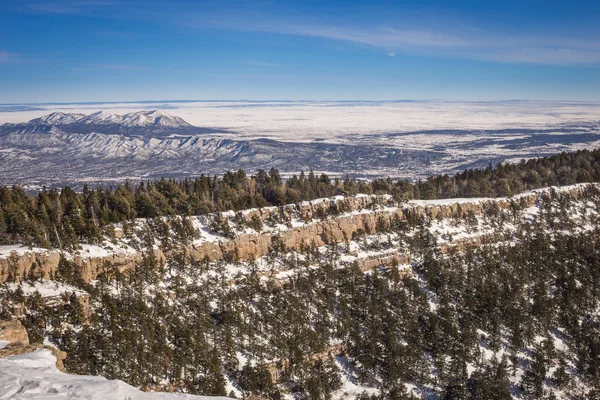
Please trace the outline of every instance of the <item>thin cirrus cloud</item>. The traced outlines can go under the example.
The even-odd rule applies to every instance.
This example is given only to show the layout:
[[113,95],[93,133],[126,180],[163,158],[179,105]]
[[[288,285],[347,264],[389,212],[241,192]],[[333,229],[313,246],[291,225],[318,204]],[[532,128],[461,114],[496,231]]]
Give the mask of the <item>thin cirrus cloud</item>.
[[[165,21],[196,27],[223,29],[248,32],[253,31],[342,41],[379,48],[389,56],[403,54],[438,56],[503,63],[577,66],[600,65],[600,36],[581,38],[575,35],[563,39],[547,27],[538,35],[513,33],[500,34],[476,27],[466,27],[461,22],[449,24],[438,24],[436,28],[431,28],[430,19],[404,21],[400,20],[392,23],[373,23],[369,25],[351,24],[337,20],[322,20],[318,22],[304,18],[292,18],[265,14],[261,11],[249,10],[245,13],[228,9],[226,14],[219,10],[199,13],[190,6],[192,11],[182,9],[181,5],[174,4],[172,12],[161,14]],[[24,0],[25,5],[38,12],[73,14],[94,12],[112,17],[116,15],[134,15],[152,20],[156,15],[149,12],[153,7],[139,7],[161,4],[155,0],[57,0],[53,2],[38,0]],[[260,67],[275,67],[279,65],[255,60],[250,60],[244,64]]]
[[504,63],[516,63],[575,66],[600,64],[600,38],[559,38],[548,35],[539,36],[494,34],[483,29],[467,28],[457,32],[447,30],[420,28],[394,28],[387,26],[368,26],[347,28],[342,25],[314,24],[290,21],[264,21],[256,20],[250,23],[231,18],[226,22],[222,19],[203,20],[196,19],[186,25],[219,28],[223,29],[274,33],[278,34],[321,38],[381,48],[390,56],[400,53],[452,57]]
[[10,57],[10,53],[6,51],[2,50],[0,50],[0,63],[5,63],[9,61]]
[[72,68],[73,71],[78,72],[83,71],[106,70],[110,70],[117,71],[115,70],[130,71],[147,71],[150,69],[142,66],[130,65],[108,64],[92,64],[94,65],[89,65],[81,67],[76,67]]
[[87,12],[94,9],[118,7],[132,4],[123,1],[107,0],[59,0],[54,2],[40,1],[25,2],[23,5],[27,10],[38,13],[59,14],[79,14]]
[[274,68],[279,68],[284,66],[280,64],[279,64],[262,61],[256,60],[246,60],[242,62],[247,65],[259,67]]
[[575,39],[571,40],[534,37],[498,37],[482,32],[473,32],[469,35],[462,35],[445,32],[439,32],[423,30],[402,30],[386,28],[351,30],[341,28],[321,27],[293,27],[289,29],[284,29],[280,32],[308,36],[312,36],[358,43],[391,50],[388,55],[394,54],[398,51],[416,53],[424,55],[439,55],[506,63],[519,63],[561,65],[573,65],[600,64],[600,41],[586,41]]

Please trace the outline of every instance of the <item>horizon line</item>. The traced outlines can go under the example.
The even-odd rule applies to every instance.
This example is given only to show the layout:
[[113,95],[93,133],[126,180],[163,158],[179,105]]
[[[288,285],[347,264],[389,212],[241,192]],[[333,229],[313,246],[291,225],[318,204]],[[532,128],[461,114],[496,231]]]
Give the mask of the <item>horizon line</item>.
[[283,99],[268,99],[262,100],[240,99],[166,99],[164,100],[137,100],[115,101],[85,101],[63,102],[29,102],[7,103],[0,103],[0,106],[38,106],[61,105],[90,105],[113,104],[142,104],[165,103],[190,103],[231,102],[267,103],[269,102],[280,103],[349,103],[357,102],[378,103],[425,102],[472,102],[483,103],[506,102],[552,102],[575,103],[600,103],[600,100],[578,100],[556,99],[495,99],[491,100],[463,99],[364,99],[327,100],[303,99],[299,100]]

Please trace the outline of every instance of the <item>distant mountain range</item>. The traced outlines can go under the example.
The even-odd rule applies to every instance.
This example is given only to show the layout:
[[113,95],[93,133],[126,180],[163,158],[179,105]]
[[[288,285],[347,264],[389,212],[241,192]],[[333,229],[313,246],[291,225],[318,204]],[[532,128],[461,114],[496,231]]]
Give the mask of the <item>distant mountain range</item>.
[[[247,140],[234,140],[235,133],[219,129],[196,127],[179,118],[160,111],[149,111],[118,115],[102,112],[87,115],[56,112],[27,122],[0,126],[0,184],[23,184],[31,187],[69,185],[79,186],[83,183],[108,183],[121,182],[125,179],[151,179],[161,177],[189,177],[204,173],[217,174],[241,168],[253,171],[259,168],[269,169],[273,167],[286,171],[314,170],[338,172],[365,172],[370,168],[398,168],[409,163],[418,164],[412,152],[403,153],[397,149],[378,146],[350,145],[319,143],[290,143],[265,139]],[[418,158],[423,159],[427,156],[423,154]]]
[[92,126],[112,126],[135,127],[168,128],[192,128],[194,127],[178,117],[172,116],[157,110],[145,112],[143,111],[133,113],[129,113],[121,116],[109,113],[105,111],[100,111],[89,115],[81,114],[66,114],[57,112],[32,120],[31,123],[38,124],[54,125],[55,126],[81,124]]
[[[401,133],[384,133],[361,140],[349,134],[347,144],[329,143],[325,141],[297,142],[277,141],[268,139],[236,140],[236,132],[217,128],[193,126],[181,118],[159,111],[145,111],[116,115],[102,111],[87,115],[57,112],[23,123],[0,125],[0,185],[21,184],[31,188],[69,184],[79,188],[83,183],[98,184],[111,184],[125,180],[153,179],[161,177],[191,177],[203,174],[218,174],[242,168],[250,172],[275,167],[286,173],[312,170],[334,174],[369,178],[379,176],[411,178],[454,172],[511,159],[537,157],[575,148],[592,147],[598,143],[597,127],[563,126],[554,131],[543,129],[516,129],[492,131],[470,130],[444,130]],[[424,148],[416,139],[430,143]]]
[[123,115],[112,114],[105,111],[101,111],[87,115],[78,113],[69,113],[55,112],[32,120],[26,123],[14,124],[5,124],[0,127],[0,133],[17,131],[21,133],[61,132],[66,133],[92,133],[134,135],[149,135],[156,136],[180,134],[223,133],[228,132],[222,129],[202,128],[191,125],[181,118],[156,110],[130,113]]

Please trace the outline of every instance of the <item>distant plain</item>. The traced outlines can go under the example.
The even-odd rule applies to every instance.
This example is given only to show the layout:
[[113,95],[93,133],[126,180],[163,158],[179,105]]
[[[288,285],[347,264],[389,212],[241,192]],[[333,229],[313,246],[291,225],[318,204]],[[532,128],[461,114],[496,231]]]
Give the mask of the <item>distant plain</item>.
[[[123,151],[122,160],[86,151],[96,161],[79,163],[91,166],[98,181],[119,181],[127,177],[137,179],[155,178],[161,175],[180,177],[197,175],[202,172],[221,173],[229,169],[245,168],[251,171],[260,168],[276,167],[287,173],[313,169],[338,175],[349,174],[359,177],[389,176],[413,179],[439,173],[453,173],[467,168],[553,154],[565,151],[600,147],[600,102],[520,101],[335,101],[329,102],[299,101],[159,101],[155,102],[0,105],[0,123],[20,123],[54,112],[90,114],[102,110],[115,114],[123,114],[143,110],[162,110],[198,127],[211,128],[214,132],[201,135],[203,139],[224,140],[231,149],[221,157],[207,153],[208,143],[202,149],[202,159],[190,159],[181,165],[180,172],[173,163],[179,149],[169,142],[169,153],[149,148],[143,154]],[[17,163],[21,161],[18,148],[0,143],[0,157],[8,157]],[[19,173],[5,178],[2,183],[21,182],[27,179],[27,174]],[[81,181],[74,170],[63,177],[54,182],[74,182]],[[98,160],[110,158],[112,165],[122,165],[117,175]],[[61,162],[47,157],[40,161],[58,171]],[[35,151],[27,149],[28,158],[26,162],[35,162]],[[78,138],[77,145],[85,149],[85,142]],[[221,142],[212,141],[209,146],[222,146]],[[134,175],[128,177],[124,170],[136,171]],[[186,157],[192,157],[189,148]]]

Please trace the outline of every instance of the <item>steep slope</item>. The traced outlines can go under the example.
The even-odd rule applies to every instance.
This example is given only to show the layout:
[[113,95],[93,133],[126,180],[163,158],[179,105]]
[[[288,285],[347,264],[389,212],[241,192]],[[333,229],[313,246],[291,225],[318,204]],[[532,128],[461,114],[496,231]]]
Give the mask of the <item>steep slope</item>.
[[[277,246],[287,251],[298,250],[309,244],[319,246],[341,244],[361,233],[372,234],[380,233],[396,223],[404,222],[417,217],[432,221],[433,227],[443,224],[438,221],[482,215],[492,206],[506,211],[513,205],[526,209],[556,196],[566,196],[574,201],[581,199],[587,191],[599,188],[596,184],[580,184],[564,187],[546,188],[524,193],[510,198],[484,198],[411,201],[407,203],[396,204],[390,196],[363,195],[314,200],[285,206],[246,210],[235,213],[231,211],[204,216],[192,216],[189,220],[197,232],[197,237],[180,250],[185,251],[191,261],[199,262],[206,257],[212,261],[222,260],[235,253],[241,261],[252,261],[268,255]],[[69,253],[56,249],[28,248],[24,246],[0,246],[0,284],[8,280],[20,280],[31,275],[32,269],[37,268],[41,277],[47,279],[57,273],[61,254],[74,262],[78,266],[77,276],[86,283],[96,279],[102,273],[105,262],[109,262],[123,272],[131,269],[142,260],[139,238],[108,239],[99,245],[84,244],[79,251]],[[373,260],[364,257],[358,261],[367,266],[385,260],[409,262],[398,250],[382,254],[372,254]],[[461,245],[460,229],[443,228],[446,234],[453,233],[454,240],[444,240],[443,251],[450,245]],[[137,223],[140,235],[148,223],[140,218]],[[158,247],[153,254],[159,260],[165,260],[165,255]],[[489,233],[488,229],[466,237],[479,237]],[[331,209],[346,211],[332,215]],[[260,230],[249,227],[260,223]],[[220,220],[220,231],[214,231]],[[224,225],[229,233],[225,234],[223,230]]]
[[[137,220],[129,234],[97,246],[85,245],[73,259],[52,271],[28,273],[25,282],[0,285],[0,307],[16,311],[30,333],[40,342],[46,338],[69,354],[64,364],[69,372],[117,377],[140,388],[202,394],[262,395],[266,398],[399,399],[406,390],[418,398],[439,399],[450,397],[464,399],[595,399],[599,365],[597,357],[599,230],[600,193],[596,184],[543,189],[509,198],[427,200],[396,204],[387,196],[335,197],[292,205],[214,214],[190,219],[191,231],[182,230],[180,219]],[[85,254],[106,259],[95,261],[105,272],[92,278],[72,274]],[[142,254],[125,269],[110,254],[125,254],[131,250]],[[39,279],[50,277],[63,283],[48,285]],[[211,246],[222,254],[206,253]],[[131,360],[136,360],[138,368],[131,369]]]

